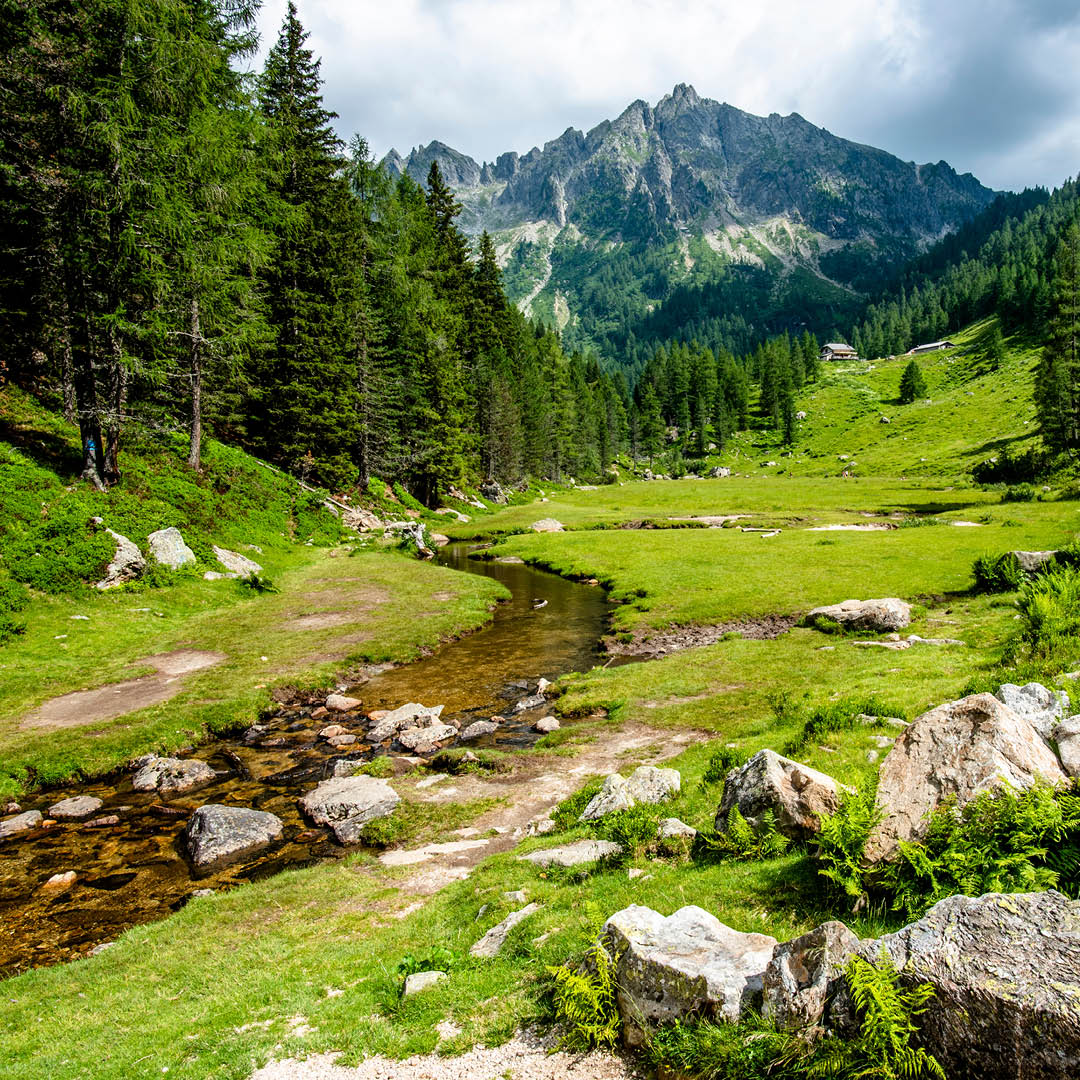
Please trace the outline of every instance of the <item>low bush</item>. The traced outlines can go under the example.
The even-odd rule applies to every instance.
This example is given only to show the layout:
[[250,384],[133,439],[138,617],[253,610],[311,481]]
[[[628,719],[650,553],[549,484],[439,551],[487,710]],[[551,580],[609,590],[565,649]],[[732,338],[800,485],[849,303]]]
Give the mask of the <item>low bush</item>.
[[24,586],[12,580],[0,579],[0,645],[15,636],[25,631],[25,623],[16,617],[29,603],[29,593]]
[[596,823],[596,830],[602,837],[619,844],[623,849],[625,856],[639,855],[656,841],[659,819],[663,808],[650,805],[639,805],[631,808],[618,811],[606,815]]
[[1069,663],[1076,651],[1075,639],[1080,630],[1080,569],[1070,566],[1047,570],[1021,587],[1017,601],[1017,609],[1021,624],[1017,635],[1006,649],[1005,663],[1028,662],[1039,668],[1050,671],[1059,663]]
[[[819,743],[832,733],[852,730],[861,725],[869,727],[880,726],[886,718],[906,719],[907,711],[903,707],[873,695],[866,697],[850,697],[810,708],[787,699],[773,701],[774,715],[778,724],[803,723],[800,733],[784,745],[783,753],[787,755],[797,754],[808,745]],[[871,716],[876,723],[862,719]]]
[[699,862],[715,862],[728,860],[753,861],[776,857],[785,853],[792,843],[789,838],[779,833],[776,827],[775,814],[767,810],[756,827],[750,824],[735,806],[729,812],[726,831],[711,832],[699,831],[692,848],[693,857]]
[[550,817],[555,823],[557,829],[561,831],[572,828],[579,823],[579,819],[585,808],[592,799],[599,791],[603,782],[602,778],[597,777],[587,783],[580,789],[558,804]]
[[735,748],[724,745],[717,749],[710,757],[701,781],[703,786],[715,784],[724,781],[730,772],[745,763],[746,758],[744,754]]
[[418,954],[408,953],[404,955],[397,965],[397,974],[403,982],[410,975],[426,971],[443,971],[448,972],[460,963],[460,956],[451,949],[444,947],[435,947],[424,953]]
[[389,757],[385,755],[380,755],[358,765],[353,772],[353,776],[368,776],[378,778],[388,778],[394,774],[394,767]]
[[984,554],[977,557],[972,566],[974,580],[973,591],[977,593],[989,594],[1014,591],[1022,585],[1025,579],[1025,575],[1013,553],[1009,552],[998,556]]
[[589,948],[580,966],[548,966],[546,970],[552,981],[551,994],[555,1017],[564,1029],[562,1043],[567,1049],[582,1052],[598,1048],[614,1049],[618,1044],[620,1020],[617,1006],[614,965],[602,945],[596,942]]
[[1011,503],[1030,502],[1035,500],[1038,494],[1037,490],[1030,484],[1019,484],[1007,487],[1001,497],[1001,503]]

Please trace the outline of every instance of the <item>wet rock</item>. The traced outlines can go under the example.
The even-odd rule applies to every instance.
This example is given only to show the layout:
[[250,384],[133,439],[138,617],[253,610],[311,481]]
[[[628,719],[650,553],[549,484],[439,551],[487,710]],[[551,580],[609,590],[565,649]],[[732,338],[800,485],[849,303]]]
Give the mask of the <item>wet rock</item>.
[[697,835],[697,830],[676,818],[665,818],[660,821],[657,832],[657,838],[662,841],[666,840],[683,839],[693,840]]
[[385,780],[366,776],[336,778],[324,781],[300,800],[300,809],[316,824],[331,826],[339,842],[344,845],[359,842],[362,828],[369,821],[391,814],[401,799]]
[[403,993],[404,998],[421,992],[447,979],[447,972],[432,970],[430,971],[418,972],[411,974],[406,978]]
[[206,803],[195,811],[188,823],[185,838],[188,853],[196,870],[204,870],[229,863],[257,853],[270,846],[283,835],[283,823],[276,815],[248,808]]
[[357,736],[350,733],[331,736],[327,741],[329,747],[340,748],[352,745],[357,742]]
[[540,533],[557,532],[565,531],[562,523],[555,519],[551,518],[545,518],[532,523],[531,528],[534,532]]
[[536,689],[536,693],[539,694],[544,695],[552,683],[547,679],[542,677],[538,681]]
[[840,921],[830,921],[799,937],[777,946],[764,972],[762,1014],[782,1030],[795,1031],[813,1027],[821,1022],[827,1004],[843,983],[843,971],[848,959],[860,945],[860,939]]
[[438,723],[444,706],[428,707],[418,703],[408,703],[378,718],[368,737],[372,742],[382,742],[395,736],[400,732],[412,728]]
[[88,829],[101,828],[116,826],[120,824],[120,816],[113,814],[90,820],[84,823],[83,827]]
[[76,820],[88,817],[102,807],[103,801],[98,798],[84,795],[67,798],[51,806],[48,812],[50,817],[63,820],[67,819]]
[[834,813],[838,806],[838,785],[832,777],[765,749],[757,753],[742,766],[728,773],[715,821],[715,829],[726,832],[730,812],[734,807],[750,823],[756,826],[767,811],[774,812],[777,830],[792,838],[805,839],[819,832],[821,815]]
[[253,574],[258,574],[262,572],[262,566],[253,560],[232,551],[213,545],[212,550],[215,557],[228,573],[237,575],[241,577],[247,577]]
[[461,732],[461,740],[466,741],[494,733],[498,730],[498,724],[490,721],[476,721],[470,725]]
[[25,831],[39,827],[43,822],[43,816],[39,811],[34,810],[21,813],[13,817],[0,821],[0,841]]
[[[919,1020],[920,1044],[935,1056],[952,1080],[1014,1080],[1018,1077],[1066,1079],[1080,1074],[1080,902],[1052,891],[1026,894],[989,894],[976,898],[958,895],[940,901],[920,920],[895,933],[862,944],[859,951],[867,959],[874,962],[884,948],[907,984],[930,982],[936,994]],[[841,1015],[850,1007],[839,994],[833,1009]]]
[[560,723],[558,719],[554,717],[549,716],[538,719],[533,726],[534,730],[542,734],[548,734],[560,729]]
[[870,862],[893,858],[901,840],[919,839],[924,834],[928,815],[950,797],[961,806],[982,792],[1005,783],[1018,790],[1029,788],[1039,777],[1056,784],[1066,779],[1056,756],[1030,721],[985,692],[939,706],[921,715],[899,735],[880,769],[877,798],[885,816],[869,835],[864,854]]
[[1052,691],[1037,682],[1031,682],[1022,686],[1007,683],[1000,686],[995,696],[998,700],[1029,721],[1045,739],[1049,739],[1056,724],[1067,715],[1070,703],[1069,696],[1063,691]]
[[1063,721],[1054,728],[1052,735],[1057,747],[1060,760],[1065,773],[1070,777],[1080,777],[1080,716],[1073,716]]
[[470,948],[470,955],[477,958],[493,958],[499,953],[512,929],[538,910],[540,906],[535,903],[530,903],[525,907],[512,913],[491,929]]
[[542,694],[534,694],[521,699],[515,704],[514,709],[515,713],[521,712],[545,704],[546,700]]
[[808,613],[807,620],[811,624],[821,617],[827,618],[849,629],[879,632],[897,631],[909,625],[911,618],[911,609],[909,604],[897,598],[885,598],[870,600],[848,600],[841,603],[815,608]]
[[584,839],[570,844],[529,853],[519,857],[523,861],[528,861],[543,868],[549,866],[570,867],[582,865],[621,854],[623,850],[620,845],[611,841]]
[[704,1013],[734,1023],[744,1010],[760,1003],[764,972],[776,946],[776,939],[766,935],[740,933],[721,923],[713,915],[696,906],[683,907],[667,918],[648,908],[633,904],[610,917],[604,925],[601,941],[616,964],[617,1002],[624,1027],[624,1038],[630,1046],[642,1042],[642,1023],[658,1024]]
[[175,570],[196,562],[196,556],[186,544],[179,530],[173,526],[151,533],[148,537],[148,543],[151,556],[159,563]]
[[330,739],[336,736],[348,734],[348,729],[338,724],[333,724],[321,729],[318,733],[319,738]]
[[174,795],[195,789],[213,782],[217,778],[214,770],[205,762],[195,759],[182,759],[166,757],[159,757],[153,759],[137,771],[133,778],[133,788],[137,791],[157,791],[163,795]]
[[113,557],[106,569],[104,578],[95,584],[95,588],[103,591],[122,585],[139,577],[145,571],[146,561],[136,545],[132,541],[110,529],[105,529],[116,542],[116,549]]
[[67,871],[52,875],[41,887],[42,891],[61,891],[71,887],[77,882],[77,875],[75,871]]
[[321,705],[312,710],[310,717],[313,720],[321,720],[329,715],[329,710],[323,705]]
[[335,693],[329,695],[325,702],[325,707],[329,710],[337,712],[345,712],[359,708],[362,703],[359,699]]
[[441,744],[456,738],[458,734],[457,729],[451,725],[438,723],[430,726],[409,728],[398,735],[398,741],[407,748],[417,753],[430,753],[439,748]]

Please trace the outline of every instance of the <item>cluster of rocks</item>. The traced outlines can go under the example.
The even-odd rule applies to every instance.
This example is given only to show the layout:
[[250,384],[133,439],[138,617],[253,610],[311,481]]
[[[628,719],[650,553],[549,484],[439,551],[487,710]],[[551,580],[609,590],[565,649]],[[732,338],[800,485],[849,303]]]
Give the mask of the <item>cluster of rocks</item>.
[[[126,537],[106,527],[105,531],[115,540],[115,552],[106,569],[104,578],[94,586],[99,590],[108,590],[139,578],[147,569],[148,561],[135,543]],[[148,546],[151,560],[176,571],[196,562],[196,557],[177,528],[169,527],[152,533],[148,537]],[[262,567],[253,560],[237,553],[214,545],[212,549],[215,557],[224,568],[224,572],[208,571],[203,576],[208,580],[245,577],[262,572]],[[91,522],[99,527],[104,527],[102,518],[93,518]]]
[[784,1031],[818,1028],[842,1035],[853,1035],[856,1012],[842,974],[852,955],[877,963],[883,951],[892,960],[904,985],[931,983],[936,994],[919,1020],[919,1043],[937,1058],[950,1076],[997,1078],[1024,1076],[1065,1077],[1080,1074],[1080,902],[1054,892],[951,897],[938,903],[923,918],[893,934],[863,942],[841,922],[830,921],[785,944],[768,935],[736,931],[695,905],[684,907],[667,916],[635,904],[614,914],[605,922],[600,941],[616,970],[617,1001],[627,1045],[640,1045],[649,1026],[699,1015],[736,1021],[748,1010],[759,1011]]

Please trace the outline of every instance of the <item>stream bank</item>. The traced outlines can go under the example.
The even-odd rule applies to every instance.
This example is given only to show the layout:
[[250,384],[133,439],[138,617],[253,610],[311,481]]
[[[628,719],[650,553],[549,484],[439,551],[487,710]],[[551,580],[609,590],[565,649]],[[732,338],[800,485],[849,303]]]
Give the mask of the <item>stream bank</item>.
[[[47,820],[49,807],[66,798],[86,794],[103,802],[90,821],[59,821],[0,841],[0,972],[6,974],[85,955],[131,926],[164,917],[202,888],[218,889],[320,861],[342,858],[358,849],[339,846],[328,828],[313,828],[300,814],[296,802],[345,759],[359,763],[392,748],[364,743],[367,711],[394,708],[408,701],[445,705],[443,719],[458,721],[462,730],[475,720],[498,714],[508,718],[494,734],[469,742],[470,747],[525,748],[537,740],[531,726],[546,711],[542,706],[514,715],[513,705],[539,680],[590,668],[600,656],[598,643],[606,628],[608,605],[603,591],[522,565],[469,558],[469,545],[454,543],[440,553],[441,564],[500,580],[512,593],[482,630],[448,643],[414,664],[391,668],[373,668],[365,682],[344,689],[362,699],[362,711],[329,717],[311,699],[283,704],[259,725],[237,734],[214,739],[181,756],[205,760],[216,772],[212,783],[168,800],[155,792],[134,792],[130,771],[38,793],[21,800],[21,810],[39,810]],[[183,849],[183,832],[193,810],[210,802],[274,812],[286,824],[282,840],[263,854],[200,877],[194,874]],[[330,723],[340,723],[358,736],[356,743],[337,750],[317,733]],[[395,771],[411,770],[421,759],[394,755]],[[74,883],[45,889],[50,877],[75,872]]]

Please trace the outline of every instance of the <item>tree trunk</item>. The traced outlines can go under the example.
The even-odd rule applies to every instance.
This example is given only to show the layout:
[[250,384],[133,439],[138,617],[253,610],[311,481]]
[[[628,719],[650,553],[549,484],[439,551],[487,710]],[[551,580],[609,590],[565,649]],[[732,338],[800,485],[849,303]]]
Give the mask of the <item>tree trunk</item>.
[[71,423],[75,423],[77,419],[77,410],[72,353],[70,318],[65,301],[62,308],[60,326],[63,337],[61,348],[63,411],[64,418]]
[[69,338],[72,367],[72,381],[82,448],[82,464],[81,477],[92,483],[100,490],[104,490],[101,424],[88,330],[84,318],[80,318],[75,325]]
[[201,467],[202,416],[202,342],[198,298],[193,298],[191,302],[191,379],[192,387],[190,436],[188,466],[197,472]]
[[105,443],[103,467],[103,478],[107,484],[113,484],[119,481],[120,475],[118,464],[119,443],[128,388],[128,369],[123,361],[121,345],[114,337],[111,343],[111,359],[109,385],[109,407],[106,417]]

